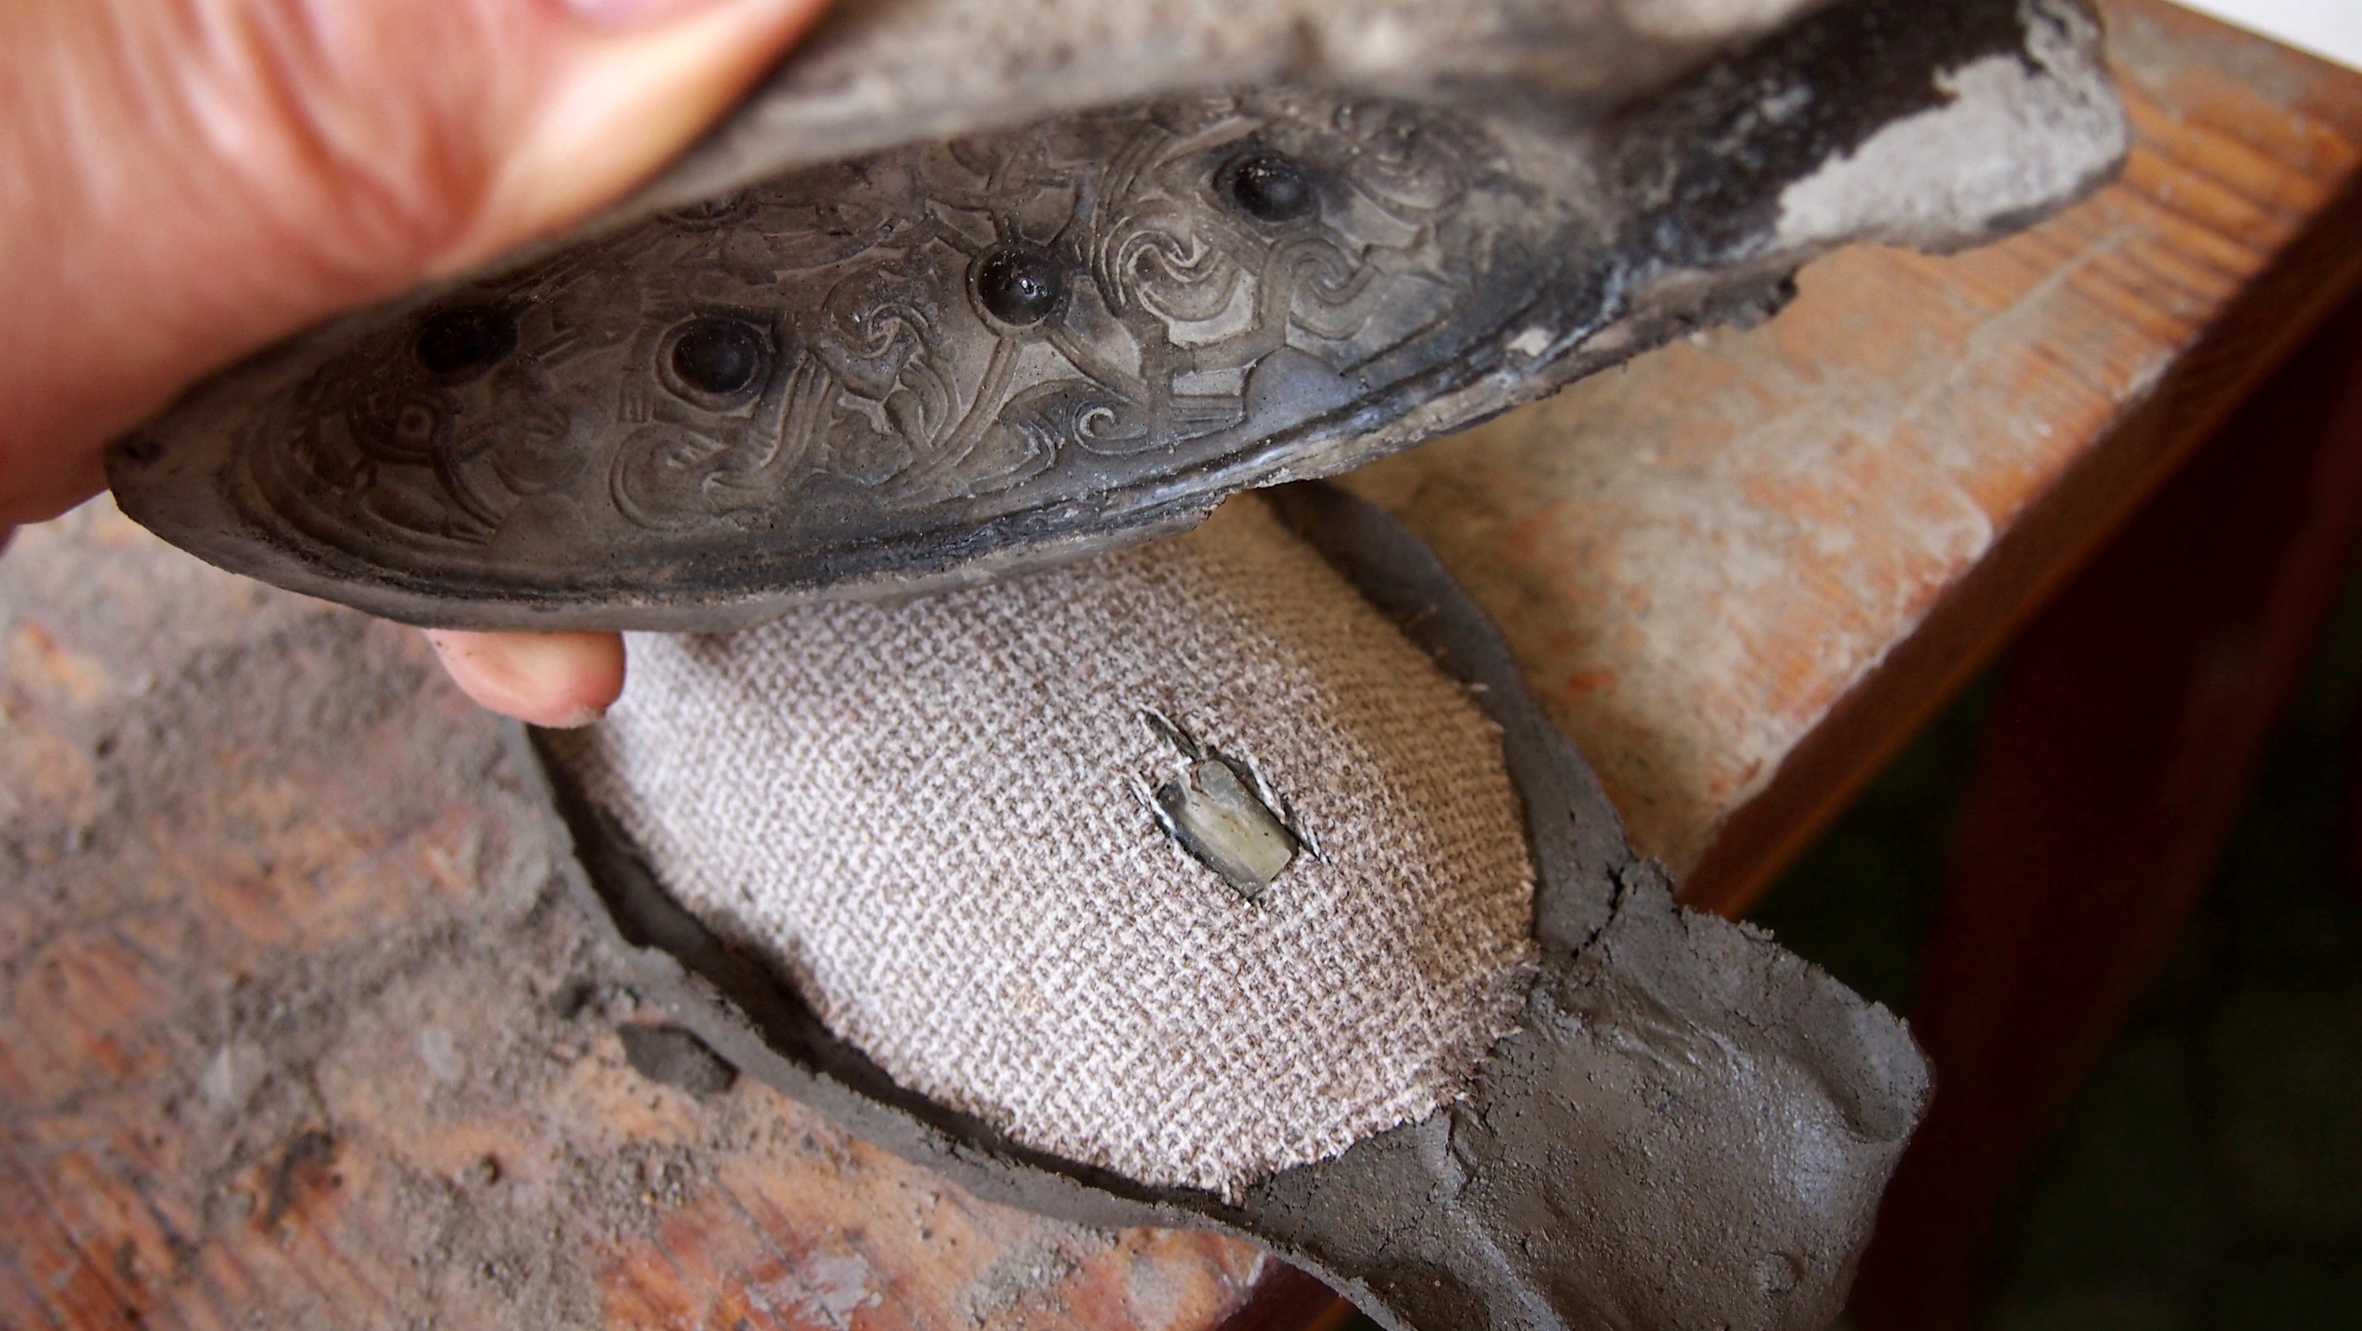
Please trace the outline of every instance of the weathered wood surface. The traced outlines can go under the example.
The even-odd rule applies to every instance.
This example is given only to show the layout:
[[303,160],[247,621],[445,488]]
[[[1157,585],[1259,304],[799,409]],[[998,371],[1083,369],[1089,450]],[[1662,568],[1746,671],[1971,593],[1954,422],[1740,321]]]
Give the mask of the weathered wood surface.
[[1266,1264],[1253,1247],[1196,1233],[1084,1231],[988,1205],[832,1130],[808,1110],[748,1081],[705,1099],[643,1078],[626,1065],[617,1027],[650,1020],[615,982],[621,968],[559,891],[560,838],[529,780],[521,733],[469,707],[442,679],[416,634],[196,566],[100,504],[22,535],[0,570],[0,1328],[672,1328],[823,1331],[1054,1326],[1199,1331],[1237,1311]]
[[[0,575],[0,1327],[567,1326],[825,1328],[1208,1327],[1235,1313],[1262,1267],[1252,1248],[1199,1235],[1085,1232],[994,1209],[836,1134],[794,1104],[746,1083],[702,1101],[626,1067],[615,1027],[645,1019],[614,986],[615,962],[550,888],[555,850],[510,733],[457,701],[409,634],[209,573],[96,508],[23,535]],[[2029,236],[1950,260],[1862,250],[1816,265],[1788,313],[1752,333],[1715,333],[1360,478],[1431,538],[1504,622],[1538,686],[1602,770],[1643,842],[1686,870],[1703,898],[1734,905],[2237,399],[2362,270],[2362,80],[2147,0],[2120,0],[2112,39],[2142,139],[2125,181]]]
[[1866,1331],[1964,1331],[1984,1323],[1993,1246],[2077,1092],[2186,933],[2250,797],[2259,762],[2329,619],[2362,534],[2362,299],[2339,312],[2173,476],[2012,642],[1995,684],[1980,761],[1962,804],[1945,887],[1916,986],[1913,1028],[1935,1067],[1936,1096],[1888,1191],[1853,1302],[1855,1322]]
[[2121,181],[2029,234],[1951,258],[1859,247],[1807,268],[1790,308],[1755,331],[1711,331],[1476,430],[1368,468],[1353,482],[1417,528],[1500,620],[1547,705],[1597,766],[1640,843],[1677,869],[1690,900],[1736,910],[2092,546],[2362,277],[2362,77],[2154,0],[2111,0],[2109,46],[2138,139]]

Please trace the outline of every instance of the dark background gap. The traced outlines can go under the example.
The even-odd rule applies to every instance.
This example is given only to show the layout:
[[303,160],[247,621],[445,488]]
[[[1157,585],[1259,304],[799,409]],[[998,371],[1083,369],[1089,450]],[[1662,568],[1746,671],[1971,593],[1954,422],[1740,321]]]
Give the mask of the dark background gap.
[[[2362,563],[2351,571],[2304,685],[2279,721],[2238,830],[2195,918],[2129,1024],[2101,1060],[2032,1179],[1985,1283],[1986,1325],[2006,1331],[2168,1331],[2362,1328],[2362,809]],[[1749,918],[1866,995],[1909,1014],[1922,951],[1943,885],[1956,814],[1976,769],[1994,677],[1990,670],[1923,729],[1767,894]]]

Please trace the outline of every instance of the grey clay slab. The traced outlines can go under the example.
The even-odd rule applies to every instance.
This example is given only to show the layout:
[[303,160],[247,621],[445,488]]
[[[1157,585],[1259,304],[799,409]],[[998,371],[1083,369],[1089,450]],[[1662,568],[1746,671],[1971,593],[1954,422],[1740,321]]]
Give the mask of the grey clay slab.
[[[745,183],[766,144],[827,100],[787,73],[672,178],[731,184],[727,193],[606,227],[574,248],[337,321],[217,377],[110,452],[110,479],[126,513],[222,566],[410,622],[467,627],[725,628],[815,595],[897,594],[971,582],[1184,528],[1234,490],[1338,471],[1506,409],[1709,320],[1757,317],[1777,306],[1796,265],[1834,245],[1867,237],[1941,248],[1987,238],[2064,203],[2103,178],[2124,149],[2122,115],[2097,60],[2097,28],[2078,0],[1843,0],[1611,109],[1573,50],[1630,52],[1636,70],[1672,60],[1618,17],[1607,48],[1598,6],[1510,5],[1414,67],[1335,52],[1319,73],[1367,81],[1184,92],[947,141],[925,140]],[[1529,36],[1526,65],[1501,66],[1505,30]],[[1730,15],[1778,8],[1648,0]],[[1434,26],[1439,5],[1393,7]],[[912,15],[975,14],[946,0]],[[1143,86],[1179,79],[1170,59]]]
[[1251,1239],[1316,1273],[1393,1331],[1574,1331],[1578,1328],[1723,1328],[1729,1331],[1818,1331],[1838,1317],[1881,1192],[1929,1094],[1928,1068],[1900,1022],[1746,926],[1678,910],[1659,866],[1636,855],[1588,765],[1543,715],[1496,629],[1422,544],[1368,503],[1314,482],[1270,492],[1279,513],[1456,679],[1502,728],[1506,760],[1521,796],[1537,873],[1534,930],[1541,962],[1520,1030],[1494,1047],[1464,1101],[1227,1196],[1185,1188],[1158,1188],[1011,1143],[990,1126],[901,1089],[859,1050],[834,1036],[786,984],[711,932],[663,890],[612,821],[569,787],[562,767],[545,761],[586,873],[577,885],[635,962],[641,993],[736,1067],[825,1112],[851,1131],[988,1197],[1087,1224],[1209,1227]]

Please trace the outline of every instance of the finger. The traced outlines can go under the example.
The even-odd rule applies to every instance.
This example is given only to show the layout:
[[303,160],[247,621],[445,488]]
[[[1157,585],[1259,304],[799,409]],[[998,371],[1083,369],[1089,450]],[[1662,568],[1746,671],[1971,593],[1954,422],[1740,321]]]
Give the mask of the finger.
[[[9,468],[4,443],[0,443],[0,522],[18,525],[45,521],[58,516],[107,487],[102,454],[93,450],[74,456],[35,459],[36,466]],[[6,427],[0,427],[0,441],[4,441]]]
[[0,522],[37,519],[90,492],[102,443],[155,411],[191,381],[305,324],[563,227],[652,172],[744,91],[822,6],[819,0],[113,0],[12,0],[0,6],[0,179],[29,183],[0,193],[0,403]]
[[[483,182],[471,221],[431,266],[440,272],[476,264],[526,239],[560,230],[652,174],[723,113],[825,6],[828,0],[563,0],[600,35],[571,45],[566,62],[513,126],[514,141]],[[383,0],[407,15],[416,0]]]
[[580,727],[596,720],[621,693],[625,672],[625,650],[619,634],[587,632],[519,633],[483,633],[431,630],[426,634],[455,683],[481,706],[535,725],[556,728]]

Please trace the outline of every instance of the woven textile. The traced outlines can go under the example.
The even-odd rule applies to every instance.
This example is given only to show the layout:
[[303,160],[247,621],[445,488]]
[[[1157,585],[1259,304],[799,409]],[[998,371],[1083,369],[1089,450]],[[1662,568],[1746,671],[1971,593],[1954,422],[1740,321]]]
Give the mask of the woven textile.
[[[1324,1156],[1445,1103],[1519,1011],[1528,968],[1532,869],[1497,730],[1452,681],[1256,500],[1242,498],[1187,536],[1014,582],[897,605],[821,604],[736,636],[633,636],[627,694],[600,725],[562,738],[561,759],[639,842],[668,889],[712,926],[766,954],[827,1022],[905,1086],[1002,1127],[1017,1142],[1153,1183],[1224,1189]],[[1180,769],[1174,740],[1142,722],[1150,708],[1251,771],[1310,843],[1254,905],[1161,832],[1145,793]]]

